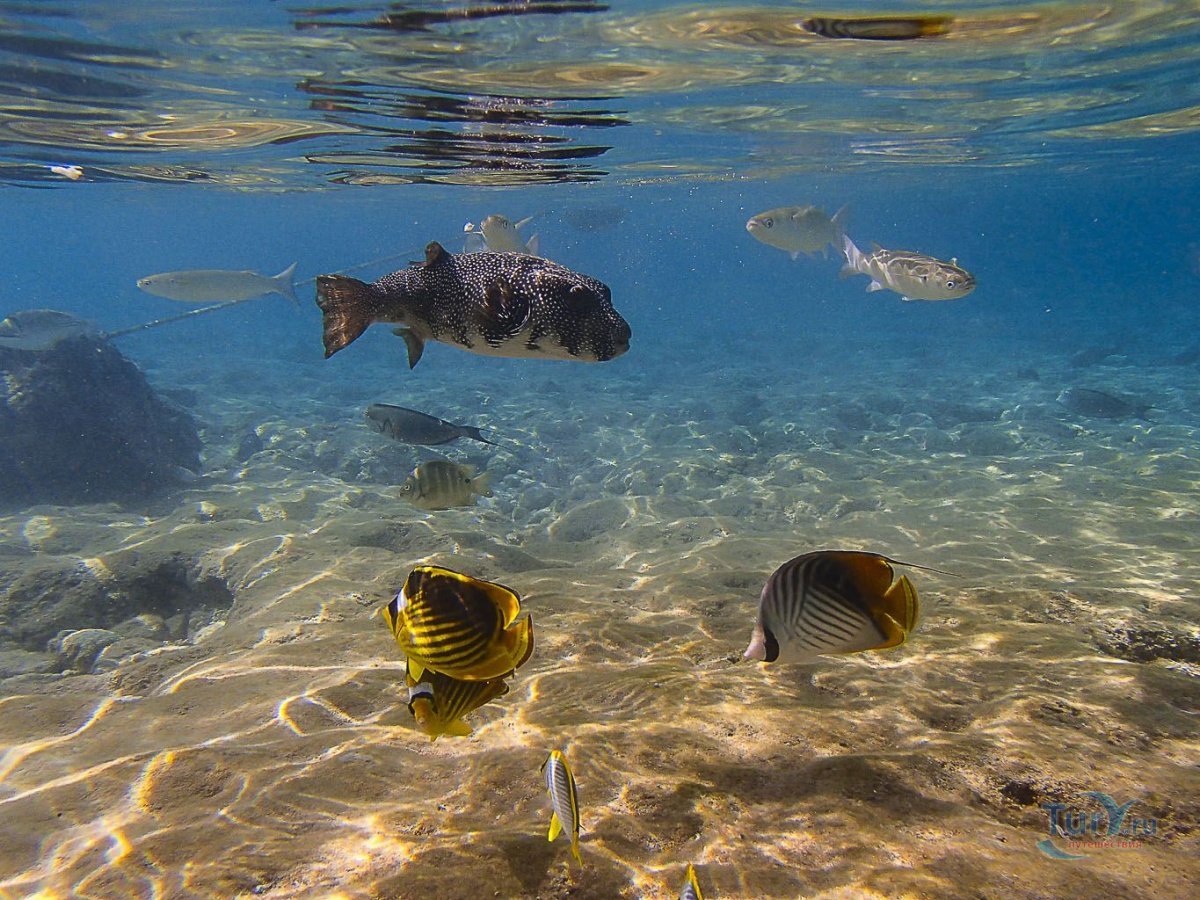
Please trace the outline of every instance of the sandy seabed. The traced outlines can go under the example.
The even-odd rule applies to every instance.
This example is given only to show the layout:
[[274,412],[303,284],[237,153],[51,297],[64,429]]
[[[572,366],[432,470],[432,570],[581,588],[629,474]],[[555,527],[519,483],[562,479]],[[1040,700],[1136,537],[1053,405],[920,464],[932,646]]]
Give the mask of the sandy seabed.
[[[391,372],[377,383],[412,385],[390,394],[307,363],[244,371],[151,370],[151,379],[185,399],[205,428],[205,475],[146,508],[35,508],[0,516],[0,559],[7,593],[70,576],[127,597],[137,584],[154,610],[164,565],[175,593],[200,592],[186,634],[143,637],[128,655],[25,651],[0,685],[0,897],[675,898],[691,861],[707,897],[1200,897],[1200,645],[1195,624],[1200,562],[1200,424],[1187,406],[1200,387],[1195,367],[1155,371],[1109,363],[1099,375],[1052,360],[1035,370],[929,371],[892,355],[862,378],[816,365],[794,376],[696,362],[690,370],[532,364],[517,381],[467,389],[441,385],[431,372]],[[404,706],[403,661],[377,611],[416,563],[435,563],[512,586],[535,621],[535,650],[506,695],[472,715],[473,736],[428,741]],[[804,551],[832,547],[870,550],[956,573],[909,572],[922,598],[922,623],[904,648],[792,667],[729,662],[747,645],[759,589],[774,567]],[[396,485],[431,451],[390,442],[366,428],[360,412],[370,402],[396,402],[493,429],[508,450],[458,443],[445,454],[491,471],[494,495],[472,508],[426,514],[397,500]],[[1126,822],[1155,823],[1138,847],[1083,848],[1081,860],[1050,859],[1036,845],[1052,837],[1046,804],[1091,815],[1102,808],[1087,790],[1134,802]],[[538,768],[551,747],[565,750],[579,783],[584,868],[569,862],[567,842],[546,842],[550,808]],[[1074,417],[1054,400],[1061,386],[1088,381],[1156,396],[1151,421]],[[78,628],[98,627],[82,607]]]

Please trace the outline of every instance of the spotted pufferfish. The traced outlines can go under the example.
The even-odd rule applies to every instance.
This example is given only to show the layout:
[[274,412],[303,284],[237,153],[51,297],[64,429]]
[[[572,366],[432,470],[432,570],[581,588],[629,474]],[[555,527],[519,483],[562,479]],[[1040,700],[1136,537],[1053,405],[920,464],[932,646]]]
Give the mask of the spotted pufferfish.
[[323,314],[323,340],[326,359],[352,342],[372,324],[384,321],[402,326],[393,330],[406,342],[410,369],[420,360],[426,341],[439,341],[480,355],[521,358],[572,359],[589,362],[608,361],[628,351],[631,327],[613,307],[609,288],[598,280],[537,256],[508,252],[484,252],[456,255],[447,251],[436,241],[427,245],[425,262],[390,274],[370,284],[342,275],[322,275],[317,278],[317,303]]

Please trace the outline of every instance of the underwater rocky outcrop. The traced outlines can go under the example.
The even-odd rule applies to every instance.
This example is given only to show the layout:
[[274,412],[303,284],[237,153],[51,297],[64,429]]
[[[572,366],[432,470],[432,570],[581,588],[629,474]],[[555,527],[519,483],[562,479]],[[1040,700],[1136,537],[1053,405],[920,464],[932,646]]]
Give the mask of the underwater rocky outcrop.
[[16,341],[0,342],[0,505],[48,503],[122,502],[147,498],[199,470],[201,443],[193,417],[157,396],[140,370],[103,336],[93,332],[69,335],[45,346],[23,345]]

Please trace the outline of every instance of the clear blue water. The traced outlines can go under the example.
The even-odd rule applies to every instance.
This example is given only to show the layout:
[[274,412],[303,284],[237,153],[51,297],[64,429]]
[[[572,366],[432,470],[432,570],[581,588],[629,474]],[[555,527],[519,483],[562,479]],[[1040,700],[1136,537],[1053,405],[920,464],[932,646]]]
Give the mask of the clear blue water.
[[[485,4],[85,3],[0,3],[0,207],[6,280],[0,314],[53,307],[113,332],[186,309],[137,290],[138,277],[175,269],[297,269],[299,310],[275,296],[114,339],[157,389],[183,397],[201,424],[203,479],[125,505],[6,507],[3,590],[42,568],[126,564],[133,553],[177,553],[226,580],[236,602],[222,635],[175,641],[183,656],[133,657],[104,672],[42,671],[0,682],[1,700],[32,710],[3,728],[0,794],[16,833],[0,852],[0,896],[328,896],[673,896],[691,860],[709,896],[1041,896],[1077,892],[1195,897],[1196,611],[1200,409],[1200,226],[1200,16],[1193,3],[929,3],[920,12],[954,17],[944,36],[901,42],[820,39],[800,26],[809,5],[622,3],[554,14]],[[384,326],[324,361],[311,278],[388,257],[354,274],[371,280],[420,257],[431,239],[461,251],[463,226],[494,212],[531,221],[545,256],[603,280],[634,332],[629,354],[601,365],[483,358],[434,344],[412,372]],[[398,662],[382,628],[349,598],[384,599],[413,564],[435,558],[526,592],[545,636],[523,685],[482,713],[475,738],[427,743],[387,691]],[[960,573],[960,581],[921,574],[927,621],[899,655],[786,674],[711,669],[748,637],[758,588],[776,564],[818,546],[859,546]],[[748,235],[746,218],[774,206],[849,207],[853,239],[960,261],[979,286],[959,302],[909,303],[838,274],[840,258],[794,260]],[[495,495],[475,510],[435,516],[404,507],[393,490],[422,455],[364,431],[360,410],[370,402],[394,402],[493,429],[522,447],[509,459],[468,450],[455,457],[492,470]],[[1050,800],[1087,810],[1083,791],[1106,791],[1162,825],[1139,850],[1096,850],[1080,864],[1038,854]],[[570,745],[586,807],[583,875],[546,847],[537,765],[549,745]],[[1055,398],[1078,385],[1152,404],[1148,419],[1081,417]],[[165,701],[193,689],[191,668],[239,687],[188,697],[189,725],[178,728]],[[298,699],[342,715],[318,727],[285,710]],[[234,465],[231,448],[253,430],[271,452]],[[113,801],[107,812],[74,792],[95,777]],[[353,538],[380,523],[411,530],[392,543]],[[845,3],[840,15],[875,13],[880,4]],[[1096,347],[1114,350],[1100,362],[1072,362]],[[396,758],[413,779],[379,775]],[[633,612],[613,618],[611,593]],[[80,165],[78,181],[49,167]]]

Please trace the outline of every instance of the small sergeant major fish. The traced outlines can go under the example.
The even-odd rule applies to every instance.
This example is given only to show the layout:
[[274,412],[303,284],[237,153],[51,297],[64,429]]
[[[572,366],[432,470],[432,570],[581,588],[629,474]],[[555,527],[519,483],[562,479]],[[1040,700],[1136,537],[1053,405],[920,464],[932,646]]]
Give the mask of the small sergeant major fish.
[[489,475],[485,472],[475,476],[472,466],[445,460],[432,460],[418,465],[398,489],[400,495],[418,508],[433,511],[474,505],[476,496],[492,496],[488,484]]
[[743,659],[770,662],[811,662],[817,655],[850,653],[890,648],[903,644],[917,623],[919,608],[916,590],[905,575],[894,581],[893,564],[924,568],[873,553],[859,551],[825,550],[803,554],[783,564],[769,577],[761,593],[756,623]]
[[533,216],[526,217],[515,224],[502,215],[492,214],[483,219],[477,227],[469,221],[464,227],[467,252],[478,252],[486,249],[495,252],[513,252],[538,256],[539,240],[538,235],[534,235],[526,242],[518,231],[532,220]]
[[375,430],[396,440],[408,443],[424,445],[438,445],[450,443],[460,438],[468,438],[494,446],[499,446],[481,435],[479,427],[458,425],[418,411],[389,404],[372,404],[365,410],[365,417]]
[[421,731],[429,737],[431,742],[443,735],[467,737],[474,731],[463,719],[466,715],[508,692],[508,685],[500,678],[478,681],[460,680],[426,669],[418,682],[410,673],[405,680],[409,691],[408,708]]
[[161,273],[144,277],[137,281],[137,286],[143,291],[161,297],[182,302],[199,303],[246,300],[272,293],[278,294],[297,304],[292,279],[296,267],[294,263],[275,276],[265,276],[252,270],[184,270]]
[[627,322],[613,309],[609,288],[600,281],[544,259],[526,254],[486,252],[453,255],[436,242],[427,245],[425,262],[387,275],[370,285],[340,274],[317,277],[317,303],[323,314],[323,342],[327,358],[353,342],[374,322],[399,323],[396,333],[405,340],[411,369],[420,360],[426,341],[438,341],[481,355],[516,358],[541,358],[598,362],[612,359],[628,351],[631,331]]
[[858,18],[811,17],[802,20],[800,24],[805,31],[825,38],[889,41],[902,41],[944,35],[953,21],[951,16],[923,16],[864,17]]
[[687,868],[685,880],[679,895],[679,900],[703,900],[703,894],[700,888],[693,865],[690,862]]
[[408,659],[408,675],[419,684],[426,669],[463,681],[485,681],[505,677],[529,660],[533,650],[532,618],[527,616],[517,621],[520,605],[519,596],[509,588],[437,566],[417,566],[409,575],[400,591],[381,611],[399,647]]
[[551,750],[541,769],[544,775],[551,802],[552,812],[548,834],[548,841],[553,842],[560,834],[565,833],[570,837],[572,856],[582,865],[579,843],[580,823],[576,781],[565,756],[560,750]]
[[903,300],[926,300],[930,301],[959,299],[972,292],[976,286],[975,277],[957,265],[957,258],[948,263],[929,256],[909,251],[897,251],[884,249],[875,244],[870,255],[863,254],[847,235],[843,235],[843,247],[847,262],[840,272],[843,277],[855,274],[867,274],[872,280],[867,288],[868,292],[888,289],[900,294]]
[[832,218],[819,208],[810,205],[774,208],[753,216],[746,222],[746,229],[753,237],[763,243],[787,251],[794,260],[802,253],[812,256],[819,252],[826,257],[829,244],[841,251],[847,207],[843,206]]

